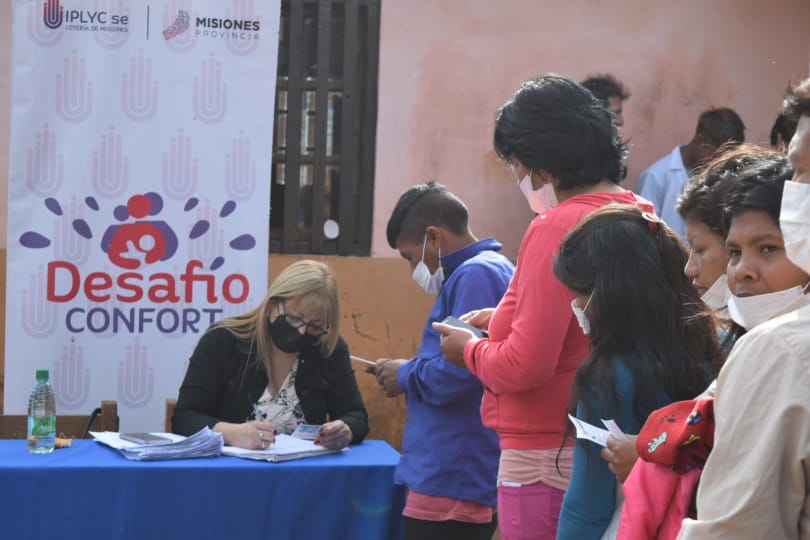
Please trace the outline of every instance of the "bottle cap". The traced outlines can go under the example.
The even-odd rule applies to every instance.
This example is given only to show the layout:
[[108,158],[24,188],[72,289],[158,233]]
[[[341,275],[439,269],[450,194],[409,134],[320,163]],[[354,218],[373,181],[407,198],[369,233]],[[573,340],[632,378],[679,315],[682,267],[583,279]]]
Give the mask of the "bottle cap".
[[47,382],[49,379],[49,370],[36,370],[36,380],[39,382]]

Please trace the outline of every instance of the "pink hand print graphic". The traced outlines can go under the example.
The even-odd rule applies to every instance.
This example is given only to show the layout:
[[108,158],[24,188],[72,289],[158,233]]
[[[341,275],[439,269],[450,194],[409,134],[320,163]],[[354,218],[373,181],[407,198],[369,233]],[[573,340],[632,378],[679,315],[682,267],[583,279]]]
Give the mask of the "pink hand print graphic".
[[33,148],[28,149],[26,163],[26,184],[29,191],[40,196],[50,195],[58,191],[61,187],[64,176],[64,158],[58,151],[56,135],[51,132],[49,126],[45,124],[42,131],[35,134],[35,140]]
[[63,348],[61,360],[55,364],[54,369],[53,383],[58,409],[74,410],[83,408],[89,397],[90,381],[90,370],[84,366],[83,349],[72,342]]
[[78,51],[74,49],[70,58],[65,59],[62,74],[56,77],[55,99],[56,111],[62,119],[74,123],[80,122],[88,118],[91,112],[93,101],[92,82],[87,80],[85,60],[78,57]]
[[194,77],[192,105],[195,119],[207,123],[216,123],[223,119],[227,108],[227,87],[222,78],[222,63],[214,59],[213,54],[207,62],[203,62],[199,76]]
[[118,377],[118,398],[127,408],[142,408],[152,399],[154,388],[154,367],[149,365],[146,347],[141,345],[137,338],[133,345],[126,347],[126,357],[124,361],[119,362]]

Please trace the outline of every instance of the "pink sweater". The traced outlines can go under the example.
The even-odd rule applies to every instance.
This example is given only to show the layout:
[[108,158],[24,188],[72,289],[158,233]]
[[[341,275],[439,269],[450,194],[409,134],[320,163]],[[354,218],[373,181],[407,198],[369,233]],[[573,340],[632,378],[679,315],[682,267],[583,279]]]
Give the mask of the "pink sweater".
[[[530,225],[522,241],[515,273],[507,290],[490,322],[488,339],[471,340],[464,348],[465,363],[485,387],[481,409],[484,424],[498,432],[501,449],[559,449],[565,427],[566,411],[575,372],[589,354],[589,341],[577,324],[571,309],[572,293],[553,276],[553,263],[563,237],[588,214],[609,202],[630,203],[645,203],[630,191],[621,193],[595,193],[574,196],[552,209],[537,216]],[[651,212],[651,206],[646,202],[644,209]]]

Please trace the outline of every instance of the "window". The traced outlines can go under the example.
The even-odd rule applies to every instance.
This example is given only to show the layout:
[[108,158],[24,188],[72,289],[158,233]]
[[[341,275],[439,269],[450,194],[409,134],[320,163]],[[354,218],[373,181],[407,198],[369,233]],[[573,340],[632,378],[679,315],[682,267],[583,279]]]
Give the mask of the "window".
[[[373,198],[374,155],[376,134],[378,56],[380,15],[380,0],[282,0],[272,169],[271,176],[270,251],[274,253],[303,253],[353,255],[368,255],[370,251]],[[335,238],[333,221],[338,225],[339,233]]]

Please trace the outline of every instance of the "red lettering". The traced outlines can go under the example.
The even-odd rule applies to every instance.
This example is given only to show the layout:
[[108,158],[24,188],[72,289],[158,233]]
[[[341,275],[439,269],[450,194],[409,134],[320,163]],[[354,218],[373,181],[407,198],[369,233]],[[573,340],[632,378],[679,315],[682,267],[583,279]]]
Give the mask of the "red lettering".
[[[249,292],[249,284],[246,276],[239,274],[231,274],[224,279],[222,290],[223,297],[229,302],[236,304],[240,303],[247,299]],[[231,288],[231,284],[238,281],[241,286],[241,295],[237,297],[232,294]]]
[[112,280],[109,275],[101,272],[92,272],[86,278],[84,284],[84,293],[89,300],[97,302],[104,302],[110,299],[111,294],[95,295],[96,292],[106,291],[110,289],[112,285]]
[[[51,302],[67,302],[73,299],[79,291],[80,281],[80,276],[77,268],[71,263],[64,261],[51,261],[47,267],[47,300]],[[58,294],[56,291],[56,273],[59,269],[68,271],[70,279],[70,286],[66,294]]]
[[203,267],[203,263],[198,260],[192,260],[187,263],[185,272],[180,276],[180,280],[185,283],[185,302],[192,303],[194,282],[203,282],[206,286],[206,297],[209,303],[215,303],[217,299],[214,288],[214,275],[200,275],[194,274],[194,270]]
[[120,293],[116,295],[116,300],[123,302],[137,302],[143,298],[143,291],[140,285],[129,280],[135,280],[142,281],[144,277],[140,274],[132,272],[126,272],[118,276],[117,283],[120,289],[131,292],[132,296],[126,296]]
[[[247,277],[242,274],[232,274],[224,277],[220,285],[215,274],[194,273],[204,267],[200,260],[192,260],[187,263],[184,273],[177,275],[161,272],[148,276],[134,272],[124,272],[116,276],[105,272],[91,272],[83,279],[77,267],[68,261],[52,261],[47,264],[46,301],[63,303],[74,300],[81,289],[88,300],[94,302],[107,302],[114,296],[118,302],[132,303],[140,301],[146,296],[153,303],[193,303],[195,299],[195,286],[198,292],[201,284],[204,291],[206,302],[212,304],[218,302],[220,296],[230,303],[238,304],[246,300],[249,295],[250,286]],[[182,282],[182,290],[178,281]]]
[[150,300],[157,303],[164,302],[170,302],[177,303],[180,299],[175,291],[176,283],[174,277],[167,273],[157,273],[150,277],[148,281],[153,282],[159,280],[163,280],[164,281],[163,285],[157,284],[151,286],[148,292],[148,296]]

